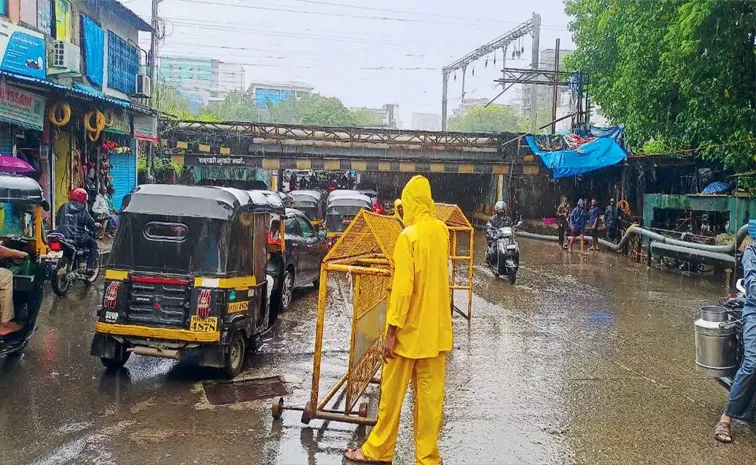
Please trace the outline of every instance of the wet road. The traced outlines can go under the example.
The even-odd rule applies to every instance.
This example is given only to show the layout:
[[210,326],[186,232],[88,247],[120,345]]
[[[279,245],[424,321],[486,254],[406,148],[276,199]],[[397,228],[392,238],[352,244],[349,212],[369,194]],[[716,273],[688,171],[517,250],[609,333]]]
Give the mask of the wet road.
[[[725,295],[723,287],[667,272],[651,270],[607,253],[582,257],[561,252],[554,244],[521,240],[523,263],[516,287],[494,278],[482,264],[483,249],[477,251],[475,294],[471,323],[455,315],[455,349],[448,362],[445,420],[440,445],[446,464],[756,464],[756,428],[737,425],[734,445],[719,445],[711,434],[727,394],[715,381],[698,375],[694,368],[692,324],[696,309]],[[312,421],[308,427],[300,423],[298,412],[285,412],[282,421],[272,421],[268,400],[212,407],[205,396],[202,381],[217,374],[185,363],[133,356],[122,373],[106,374],[88,352],[101,290],[76,287],[64,301],[49,297],[43,309],[39,330],[23,358],[0,361],[0,464],[64,464],[339,464],[344,447],[362,442],[366,430],[349,425]],[[309,392],[316,300],[313,290],[303,289],[258,354],[250,359],[242,379],[281,375],[290,393],[287,404],[303,404]],[[336,313],[327,321],[323,384],[337,378],[346,363],[349,321],[345,313]],[[411,412],[405,408],[396,464],[413,464]]]

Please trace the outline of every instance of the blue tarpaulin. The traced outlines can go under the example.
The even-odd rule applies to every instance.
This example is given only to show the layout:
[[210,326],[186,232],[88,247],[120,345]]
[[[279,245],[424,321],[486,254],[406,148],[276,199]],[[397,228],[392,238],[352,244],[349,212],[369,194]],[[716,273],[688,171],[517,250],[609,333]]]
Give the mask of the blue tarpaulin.
[[614,165],[626,159],[627,153],[618,143],[616,139],[617,134],[612,131],[608,131],[600,136],[586,141],[575,142],[574,138],[559,136],[540,136],[538,141],[534,135],[526,135],[525,139],[533,152],[539,156],[546,167],[552,170],[554,179],[578,175]]
[[82,15],[82,19],[85,65],[87,79],[94,85],[101,88],[103,84],[104,66],[104,31],[102,27],[87,16]]

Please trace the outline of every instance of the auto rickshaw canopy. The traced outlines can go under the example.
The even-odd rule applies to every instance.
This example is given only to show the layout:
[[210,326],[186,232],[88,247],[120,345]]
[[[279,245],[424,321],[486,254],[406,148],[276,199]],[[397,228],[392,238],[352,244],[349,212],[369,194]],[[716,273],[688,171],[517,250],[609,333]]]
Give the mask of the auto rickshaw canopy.
[[0,174],[0,202],[26,202],[36,204],[46,204],[41,186],[32,178],[20,175],[10,174]]
[[131,213],[191,217],[200,217],[230,221],[236,212],[241,207],[241,203],[235,194],[223,189],[215,187],[149,184],[139,186],[128,198],[123,209],[123,213]]

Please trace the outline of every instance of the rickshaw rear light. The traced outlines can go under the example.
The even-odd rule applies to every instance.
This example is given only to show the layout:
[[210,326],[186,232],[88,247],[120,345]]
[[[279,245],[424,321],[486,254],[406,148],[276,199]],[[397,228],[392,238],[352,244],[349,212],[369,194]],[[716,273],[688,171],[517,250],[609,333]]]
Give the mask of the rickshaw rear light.
[[50,241],[49,246],[50,250],[53,251],[60,251],[62,250],[62,246],[60,242],[56,240],[57,241]]
[[115,309],[117,301],[120,288],[120,282],[114,281],[109,284],[106,289],[103,301],[103,306],[108,309]]
[[208,317],[210,313],[211,303],[211,291],[206,289],[205,289],[200,291],[200,293],[197,302],[196,314],[199,318],[204,319]]

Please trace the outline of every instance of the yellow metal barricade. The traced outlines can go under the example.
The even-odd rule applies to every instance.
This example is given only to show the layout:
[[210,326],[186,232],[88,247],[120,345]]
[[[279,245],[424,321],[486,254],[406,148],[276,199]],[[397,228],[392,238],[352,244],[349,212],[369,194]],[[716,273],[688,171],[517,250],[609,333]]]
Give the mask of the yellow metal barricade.
[[[369,425],[375,424],[376,418],[367,418],[367,403],[356,405],[371,382],[379,382],[376,375],[380,367],[386,314],[390,285],[393,274],[393,250],[403,227],[395,218],[372,213],[362,210],[324,259],[321,268],[311,390],[310,398],[303,410],[302,421],[306,423],[313,419],[319,419]],[[321,397],[321,365],[323,353],[323,338],[329,294],[335,290],[328,287],[330,276],[332,284],[340,279],[346,278],[351,296],[351,309],[347,308],[347,314],[351,314],[351,326],[348,350],[348,364],[346,373]],[[339,393],[346,398],[342,407],[328,405]],[[279,399],[273,405],[273,417],[278,417],[283,408],[283,401]]]
[[[446,224],[450,233],[450,288],[452,309],[469,320],[471,316],[473,288],[474,242],[474,228],[460,208],[456,205],[436,203],[436,211],[438,218]],[[454,304],[454,291],[467,291],[468,297],[468,306],[466,314]],[[467,267],[467,284],[457,284],[457,262],[466,263]],[[466,255],[461,255],[460,248],[464,244],[466,237],[468,245]]]

